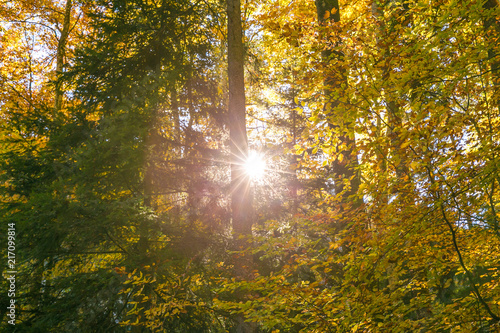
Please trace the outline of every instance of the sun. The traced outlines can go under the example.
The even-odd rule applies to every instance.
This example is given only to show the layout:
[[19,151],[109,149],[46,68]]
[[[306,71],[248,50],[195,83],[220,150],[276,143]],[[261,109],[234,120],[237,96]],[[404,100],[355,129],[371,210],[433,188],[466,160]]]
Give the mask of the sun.
[[265,174],[266,167],[266,163],[262,155],[254,151],[250,151],[246,160],[244,164],[245,172],[252,180],[258,180],[262,179]]

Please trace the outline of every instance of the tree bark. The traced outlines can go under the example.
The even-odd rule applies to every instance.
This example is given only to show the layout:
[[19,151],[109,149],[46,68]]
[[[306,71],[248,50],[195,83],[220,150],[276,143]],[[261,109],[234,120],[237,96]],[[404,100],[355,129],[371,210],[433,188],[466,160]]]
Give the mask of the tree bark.
[[[497,51],[490,47],[488,49],[488,57],[491,61],[490,65],[490,69],[492,74],[493,94],[493,102],[496,107],[498,111],[498,115],[500,115],[500,60],[498,56]],[[492,40],[496,40],[500,35],[500,23],[494,15],[485,20],[483,24],[486,31],[486,36]],[[483,8],[488,11],[494,10],[498,9],[499,5],[498,0],[488,0],[483,4]]]
[[[401,106],[398,100],[397,94],[393,87],[393,83],[390,81],[392,53],[390,45],[385,41],[393,38],[391,34],[397,33],[387,24],[384,18],[384,11],[389,2],[380,2],[374,1],[372,5],[372,13],[381,20],[379,26],[379,34],[380,38],[378,38],[377,45],[383,55],[382,80],[385,83],[382,88],[384,92],[384,97],[386,108],[387,118],[386,122],[387,126],[387,130],[386,134],[389,141],[389,152],[393,158],[395,177],[398,183],[391,187],[387,193],[388,197],[394,194],[397,194],[408,185],[409,177],[408,160],[404,151],[401,147],[403,143],[401,136],[403,128],[403,123]],[[406,11],[402,11],[399,15],[405,15]],[[383,157],[387,159],[388,155]],[[397,20],[394,16],[393,20]]]
[[245,172],[244,163],[248,154],[248,142],[246,128],[245,94],[244,81],[244,53],[240,3],[240,0],[227,0],[228,26],[228,71],[229,93],[229,101],[228,124],[230,135],[231,173],[231,198],[232,220],[233,230],[236,235],[251,235],[252,220],[251,216],[252,212],[252,201],[250,187],[250,180]]
[[[344,60],[344,54],[327,45],[330,44],[329,37],[322,33],[325,45],[322,54],[322,61],[327,71],[324,80],[325,88],[324,92],[325,98],[324,112],[328,119],[330,129],[333,131],[338,131],[338,141],[336,145],[337,158],[331,163],[331,171],[334,177],[336,195],[340,195],[340,199],[341,207],[349,201],[348,198],[359,190],[360,180],[357,170],[358,162],[355,150],[355,142],[353,124],[349,118],[351,118],[346,107],[342,105],[343,92],[347,86],[347,70],[343,64]],[[340,22],[340,10],[338,0],[315,0],[319,24],[324,26],[331,22]],[[336,61],[338,64],[335,70],[329,70],[328,63]],[[346,186],[347,182],[351,182],[349,186]],[[355,205],[360,204],[357,199]]]
[[64,65],[64,58],[66,49],[67,39],[69,34],[72,4],[72,0],[67,0],[65,6],[65,10],[63,24],[60,37],[58,43],[56,53],[56,72],[55,95],[54,112],[56,115],[62,106],[63,97],[63,93],[61,89],[61,82],[59,76],[62,74]]
[[[246,250],[249,245],[247,239],[241,236],[251,236],[252,222],[252,197],[250,187],[250,179],[246,173],[244,164],[248,155],[248,142],[246,130],[246,120],[244,74],[244,56],[243,33],[241,18],[241,7],[240,0],[227,0],[228,32],[228,81],[229,85],[228,124],[230,137],[231,187],[231,203],[233,232],[236,250]],[[234,257],[234,273],[237,279],[251,279],[252,265],[252,259],[249,254],[244,253]],[[242,314],[235,317],[234,333],[247,333],[256,332],[256,324],[247,321]],[[237,291],[235,297],[244,300],[245,294]]]

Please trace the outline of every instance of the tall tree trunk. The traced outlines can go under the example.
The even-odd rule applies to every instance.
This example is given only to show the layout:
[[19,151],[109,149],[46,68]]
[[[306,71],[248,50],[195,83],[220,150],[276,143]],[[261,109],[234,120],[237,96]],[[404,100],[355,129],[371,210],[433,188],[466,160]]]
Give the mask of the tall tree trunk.
[[[245,250],[248,246],[247,240],[242,236],[251,236],[252,220],[252,197],[250,189],[250,179],[245,172],[244,164],[248,155],[248,142],[246,130],[246,120],[244,74],[244,52],[240,0],[227,0],[228,30],[228,71],[229,97],[228,124],[230,135],[231,172],[231,203],[233,232],[237,249]],[[250,279],[252,262],[250,254],[244,254],[235,258],[234,264],[235,276],[241,279]],[[246,321],[243,315],[235,317],[236,324],[235,333],[250,333],[256,331],[256,325]],[[237,293],[236,298],[244,298],[244,295]]]
[[[374,1],[372,4],[372,11],[375,17],[380,18],[379,31],[379,37],[377,43],[378,47],[383,55],[382,80],[384,83],[383,89],[387,116],[387,130],[386,134],[389,141],[390,155],[391,153],[395,174],[395,178],[398,183],[392,186],[387,194],[389,196],[396,194],[407,187],[409,180],[408,160],[403,149],[401,147],[402,143],[401,135],[403,128],[403,123],[401,106],[398,100],[397,92],[394,89],[391,81],[392,59],[392,52],[387,40],[392,40],[392,34],[396,33],[385,20],[384,15],[384,11],[389,2],[380,2]],[[406,15],[406,9],[398,14],[401,15]],[[392,20],[396,20],[395,16]],[[387,155],[382,158],[387,158]]]
[[54,114],[58,113],[62,106],[63,97],[63,93],[61,89],[61,84],[59,76],[62,74],[63,70],[65,53],[66,49],[67,39],[69,34],[70,28],[70,24],[72,4],[72,0],[67,0],[65,6],[65,10],[62,28],[60,38],[59,37],[56,53],[56,76],[55,93]]
[[228,24],[228,70],[229,92],[229,112],[228,123],[230,134],[231,174],[231,197],[232,219],[233,230],[236,235],[247,235],[251,234],[252,221],[251,217],[252,211],[252,201],[250,187],[250,180],[245,172],[244,163],[248,154],[248,142],[246,128],[245,96],[244,79],[244,53],[240,3],[240,0],[227,0]]
[[[343,64],[344,60],[344,54],[327,46],[330,42],[329,37],[323,32],[323,39],[325,44],[325,48],[322,52],[322,60],[327,70],[324,80],[325,88],[324,92],[325,98],[324,112],[328,119],[330,128],[334,131],[338,131],[338,142],[336,146],[337,157],[332,163],[331,168],[334,178],[336,195],[340,195],[341,207],[348,202],[348,197],[357,193],[360,183],[360,179],[357,170],[358,163],[355,151],[355,142],[353,124],[345,107],[340,103],[343,98],[343,92],[347,86],[347,70]],[[338,0],[315,0],[319,24],[324,26],[331,22],[340,22],[340,10]],[[335,71],[328,70],[328,64],[333,61],[337,61],[338,65]],[[355,205],[359,204],[358,199]],[[346,186],[349,181],[350,185]]]
[[[493,102],[498,110],[498,114],[500,115],[500,60],[496,50],[495,50],[490,47],[488,50],[488,58],[491,58],[490,69],[492,74],[493,86]],[[500,36],[500,22],[495,16],[491,16],[485,20],[483,24],[486,31],[486,34],[489,39],[494,40],[498,39]],[[497,10],[499,7],[499,2],[496,0],[488,0],[483,4],[483,8],[488,11],[493,10]]]

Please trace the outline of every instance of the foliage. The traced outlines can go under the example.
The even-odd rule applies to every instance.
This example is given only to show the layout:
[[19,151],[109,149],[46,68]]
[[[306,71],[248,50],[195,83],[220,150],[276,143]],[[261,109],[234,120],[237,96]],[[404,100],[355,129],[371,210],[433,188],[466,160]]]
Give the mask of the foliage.
[[[255,196],[252,234],[232,236],[228,86],[226,67],[225,5],[219,1],[189,1],[104,0],[87,2],[24,1],[2,4],[0,92],[0,205],[3,236],[9,225],[16,224],[17,312],[15,327],[2,320],[2,330],[34,332],[230,332],[240,329],[243,318],[254,332],[495,332],[500,330],[500,219],[499,57],[500,9],[496,1],[343,1],[336,7],[335,1],[248,1],[243,4],[248,148],[260,151],[266,157],[266,177],[247,181]],[[9,298],[2,292],[0,314],[4,319]],[[2,254],[6,253],[6,237],[0,240]],[[244,239],[249,248],[235,249]]]

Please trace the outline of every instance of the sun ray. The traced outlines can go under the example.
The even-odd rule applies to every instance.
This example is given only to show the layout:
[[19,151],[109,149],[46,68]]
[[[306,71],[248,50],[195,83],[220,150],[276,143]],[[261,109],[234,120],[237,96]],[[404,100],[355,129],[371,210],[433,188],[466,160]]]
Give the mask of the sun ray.
[[245,173],[253,180],[259,180],[263,178],[266,172],[266,162],[263,156],[257,152],[253,151],[250,151],[244,164]]

